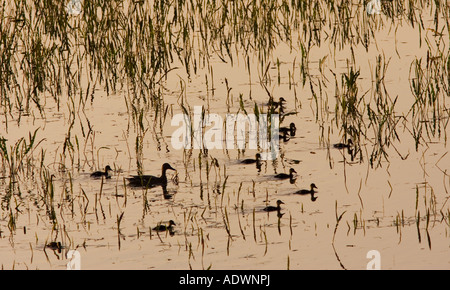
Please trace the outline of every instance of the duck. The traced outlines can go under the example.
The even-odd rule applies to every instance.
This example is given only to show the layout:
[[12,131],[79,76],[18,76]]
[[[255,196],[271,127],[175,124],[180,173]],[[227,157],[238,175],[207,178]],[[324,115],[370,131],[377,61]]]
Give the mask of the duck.
[[114,171],[112,169],[109,165],[107,165],[104,172],[102,171],[98,171],[91,173],[90,177],[97,178],[106,177],[104,178],[109,179],[111,178],[110,171]]
[[276,108],[280,106],[283,106],[286,101],[283,97],[280,97],[278,102],[275,102],[272,97],[271,97],[267,105]]
[[157,231],[173,231],[173,226],[175,226],[176,225],[174,221],[172,220],[170,220],[169,223],[169,225],[158,224],[156,227],[152,228],[152,230]]
[[296,194],[306,195],[307,194],[311,194],[315,193],[314,189],[318,189],[318,187],[313,183],[311,183],[310,186],[310,190],[304,189],[297,191]]
[[295,169],[291,168],[290,167],[289,174],[283,173],[278,174],[274,176],[275,178],[280,179],[295,179],[297,171],[296,173]]
[[258,153],[255,155],[255,159],[245,159],[240,161],[241,164],[252,164],[257,163],[257,164],[261,162],[261,155],[262,154]]
[[146,187],[162,186],[166,186],[168,181],[167,182],[166,171],[168,170],[172,170],[177,171],[170,164],[166,163],[165,162],[162,166],[162,172],[160,177],[158,177],[150,175],[135,175],[127,179],[129,183],[129,185],[139,187],[141,186]]
[[55,251],[58,251],[58,253],[61,253],[61,250],[63,247],[61,243],[62,242],[51,242],[47,244],[46,243],[45,247]]
[[282,133],[289,133],[291,137],[292,136],[295,136],[296,132],[296,128],[295,123],[291,122],[293,123],[290,123],[289,127],[283,127],[279,128],[279,132]]
[[[312,196],[311,198],[313,199],[315,193],[314,189],[318,189],[316,185],[313,183],[311,183],[310,186],[310,190],[306,189],[302,189],[294,193],[294,194],[298,194],[303,195],[311,194]],[[313,201],[318,198],[316,196]]]
[[270,99],[267,105],[270,107],[272,111],[278,108],[279,108],[281,114],[282,113],[284,112],[284,103],[286,103],[286,100],[282,97],[280,97],[278,102],[274,102],[272,97]]
[[280,200],[277,200],[277,206],[268,206],[263,209],[264,211],[269,212],[278,211],[278,213],[281,209],[281,204],[284,204],[284,202]]
[[350,148],[353,144],[352,140],[348,138],[347,143],[338,143],[333,145],[333,147],[337,149],[341,149]]

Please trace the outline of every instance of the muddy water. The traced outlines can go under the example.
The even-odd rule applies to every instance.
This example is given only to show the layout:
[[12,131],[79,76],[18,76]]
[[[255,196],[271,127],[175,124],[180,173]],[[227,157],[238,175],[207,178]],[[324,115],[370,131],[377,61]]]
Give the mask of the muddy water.
[[[172,71],[167,78],[164,100],[169,112],[161,132],[153,110],[146,111],[143,121],[146,131],[141,144],[143,173],[160,175],[162,163],[169,162],[176,170],[178,182],[173,182],[174,172],[169,171],[168,197],[160,187],[148,189],[133,188],[126,185],[124,178],[137,173],[136,135],[126,90],[110,95],[101,90],[95,91],[95,98],[77,113],[70,137],[73,145],[77,136],[80,148],[62,158],[64,143],[72,118],[69,103],[47,108],[45,116],[23,116],[20,122],[8,121],[8,131],[4,121],[2,134],[11,146],[20,138],[37,129],[39,144],[32,154],[35,164],[45,151],[45,166],[53,176],[55,223],[51,220],[40,196],[45,187],[37,167],[32,167],[31,174],[19,181],[22,195],[14,200],[20,211],[13,213],[15,229],[7,227],[11,217],[10,211],[1,211],[0,261],[3,268],[66,269],[69,260],[65,256],[70,249],[80,252],[81,269],[365,269],[370,260],[366,255],[371,249],[380,252],[382,269],[450,269],[448,254],[450,246],[448,171],[450,162],[444,137],[424,144],[416,150],[414,140],[408,130],[409,124],[400,122],[397,130],[400,141],[388,149],[388,160],[383,159],[380,167],[373,168],[367,163],[374,139],[362,140],[363,160],[351,160],[345,150],[334,149],[330,144],[342,141],[341,131],[333,125],[335,99],[334,74],[347,73],[347,62],[351,57],[348,50],[333,51],[326,45],[310,52],[310,73],[316,82],[320,79],[319,60],[324,59],[325,76],[329,81],[319,101],[324,123],[316,120],[316,103],[308,86],[301,86],[299,52],[280,44],[274,53],[267,86],[275,99],[285,97],[287,111],[296,113],[286,117],[281,126],[294,122],[297,127],[297,134],[287,142],[280,142],[281,157],[274,161],[264,161],[260,171],[253,165],[239,164],[239,158],[254,158],[257,150],[213,149],[204,154],[198,150],[175,150],[171,143],[171,135],[177,127],[170,126],[172,115],[184,113],[179,103],[182,94],[190,108],[202,105],[209,111],[225,118],[226,114],[239,112],[241,93],[245,109],[253,113],[254,103],[264,110],[269,96],[260,83],[261,70],[255,58],[249,76],[243,59],[232,66],[212,57],[210,69],[203,69],[188,77],[182,69]],[[373,90],[373,71],[378,54],[384,54],[390,60],[385,79],[386,88],[392,98],[399,97],[394,114],[405,117],[414,101],[409,84],[409,67],[414,58],[426,58],[427,47],[419,45],[419,33],[406,24],[395,29],[388,25],[375,34],[376,43],[372,44],[368,52],[359,47],[355,48],[355,64],[361,71],[360,92]],[[114,168],[113,178],[104,181],[91,179],[89,173],[107,166]],[[173,234],[151,230],[156,224],[171,220],[176,223]],[[308,189],[311,182],[318,186],[317,200],[293,193],[300,189]],[[287,173],[293,167],[299,175],[295,183],[272,178],[277,173]],[[267,204],[274,205],[279,198],[283,203],[281,213],[262,211]],[[61,242],[62,248],[54,250],[45,246],[51,242]],[[278,78],[276,59],[280,60],[280,82]],[[91,134],[86,134],[88,122],[93,130]],[[289,72],[294,75],[295,83],[290,83]],[[427,28],[433,28],[431,21],[424,21]],[[180,86],[180,79],[185,81],[185,92]],[[5,181],[2,187],[6,191],[8,185]]]

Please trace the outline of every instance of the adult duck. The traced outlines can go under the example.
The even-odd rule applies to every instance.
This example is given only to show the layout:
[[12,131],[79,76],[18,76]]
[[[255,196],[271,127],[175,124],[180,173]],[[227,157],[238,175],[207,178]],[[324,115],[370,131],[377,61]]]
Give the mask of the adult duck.
[[113,171],[111,167],[108,165],[107,165],[104,172],[102,171],[98,171],[91,173],[90,177],[97,178],[105,177],[106,179],[110,179],[111,177],[110,172],[112,172]]
[[158,177],[150,175],[135,175],[126,179],[129,181],[129,185],[137,187],[147,187],[162,186],[166,186],[168,182],[166,175],[166,171],[168,170],[172,170],[176,171],[170,164],[166,163],[165,162],[162,166],[162,172],[160,177]]
[[278,213],[281,209],[281,204],[283,204],[285,203],[280,200],[277,200],[277,206],[268,206],[263,209],[264,211],[269,212],[278,211]]

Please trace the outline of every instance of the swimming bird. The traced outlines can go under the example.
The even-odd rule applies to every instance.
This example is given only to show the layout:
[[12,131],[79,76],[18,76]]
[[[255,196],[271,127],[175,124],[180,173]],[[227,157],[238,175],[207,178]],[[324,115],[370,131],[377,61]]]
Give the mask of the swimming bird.
[[47,244],[46,243],[45,247],[50,248],[50,249],[56,251],[57,249],[58,253],[61,253],[61,250],[63,247],[61,243],[62,242],[51,242]]
[[291,137],[292,136],[295,136],[296,132],[296,128],[295,123],[290,123],[290,126],[288,127],[283,127],[279,128],[279,132],[282,133],[289,133]]
[[261,157],[260,153],[258,153],[255,155],[255,159],[245,159],[240,161],[241,164],[249,164],[260,163],[261,161]]
[[166,163],[165,162],[162,166],[162,173],[160,177],[158,177],[150,175],[135,175],[126,179],[129,181],[129,185],[138,187],[142,186],[144,187],[165,186],[167,185],[167,182],[166,171],[170,169],[176,171],[170,164]]
[[350,148],[353,144],[352,140],[350,139],[348,139],[347,142],[347,144],[343,143],[338,143],[333,145],[333,147],[339,149]]
[[171,231],[173,230],[173,226],[176,225],[173,220],[170,220],[169,223],[169,225],[158,224],[157,226],[152,229],[152,230],[159,231]]
[[317,186],[313,183],[311,183],[310,186],[310,190],[304,189],[298,191],[293,194],[307,195],[310,194],[311,196],[311,200],[314,201],[318,198],[313,195],[317,192],[314,191],[314,189],[318,189]]
[[107,179],[111,178],[110,171],[113,171],[111,167],[108,165],[107,165],[104,172],[100,171],[93,172],[90,176],[94,178],[99,178],[104,176]]
[[272,97],[269,100],[268,104],[266,105],[276,108],[280,106],[283,106],[286,101],[283,97],[280,97],[278,102],[275,102]]
[[296,194],[300,194],[303,195],[307,194],[311,194],[315,193],[314,189],[318,189],[316,185],[313,183],[311,183],[310,186],[310,190],[304,189],[297,191]]
[[280,200],[277,200],[277,206],[268,206],[263,209],[263,210],[268,212],[277,211],[279,212],[281,209],[281,204],[283,204],[285,203]]
[[286,103],[286,100],[282,97],[280,97],[278,102],[274,102],[272,97],[270,99],[267,105],[270,107],[272,112],[276,109],[279,108],[280,113],[283,113],[284,111],[284,103]]
[[274,176],[275,178],[280,179],[291,179],[291,180],[296,178],[296,174],[297,172],[292,168],[290,168],[289,173],[290,174],[282,173],[278,174]]

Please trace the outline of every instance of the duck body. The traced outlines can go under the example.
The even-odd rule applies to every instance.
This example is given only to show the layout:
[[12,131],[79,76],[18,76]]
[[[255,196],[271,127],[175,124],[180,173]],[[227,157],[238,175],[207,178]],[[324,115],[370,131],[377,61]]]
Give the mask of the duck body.
[[112,168],[108,165],[106,165],[104,173],[103,171],[99,171],[93,172],[90,176],[93,178],[98,178],[105,177],[106,179],[110,179],[111,177],[110,173],[112,170]]
[[278,213],[281,209],[281,204],[283,204],[285,203],[280,200],[277,200],[277,206],[268,206],[263,209],[264,211],[269,212],[278,211]]
[[311,196],[311,200],[314,201],[318,198],[317,197],[313,195],[317,192],[313,190],[318,188],[317,187],[314,183],[311,183],[309,191],[308,189],[303,189],[296,192],[293,194],[306,195],[310,194]]
[[173,226],[176,225],[173,220],[170,220],[169,223],[169,225],[158,224],[156,227],[152,228],[152,230],[157,231],[171,231],[173,230]]
[[350,148],[353,144],[352,140],[350,139],[348,139],[347,143],[338,143],[333,145],[333,147],[337,149],[341,149]]
[[[296,128],[295,123],[290,123],[290,126],[288,127],[283,127],[279,128],[279,132],[285,134],[287,134],[287,133],[291,136],[295,136],[296,134]],[[286,135],[282,135],[284,136]]]
[[283,173],[278,174],[274,176],[275,178],[280,179],[295,179],[295,174],[297,173],[292,167],[289,172],[289,174]]
[[249,164],[260,163],[261,161],[261,156],[258,152],[255,157],[255,159],[245,159],[240,161],[241,164]]
[[149,187],[162,186],[166,186],[168,182],[166,175],[166,171],[170,169],[171,170],[176,170],[167,163],[164,163],[162,167],[162,173],[160,177],[155,176],[151,175],[135,175],[129,178],[127,178],[129,185],[137,187]]
[[317,186],[313,183],[311,183],[310,188],[310,190],[304,189],[297,191],[296,194],[304,195],[309,194],[313,194],[315,193],[314,189],[317,189]]

